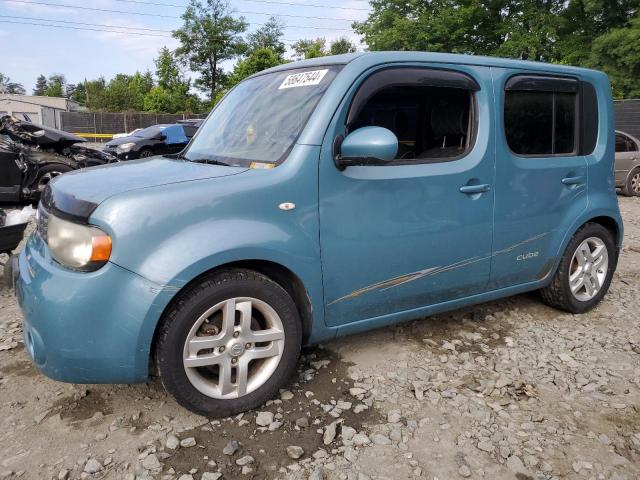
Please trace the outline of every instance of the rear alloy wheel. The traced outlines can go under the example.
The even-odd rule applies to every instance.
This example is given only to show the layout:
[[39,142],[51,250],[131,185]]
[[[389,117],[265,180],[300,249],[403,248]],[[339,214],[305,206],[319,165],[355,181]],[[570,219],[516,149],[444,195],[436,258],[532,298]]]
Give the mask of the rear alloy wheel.
[[640,169],[636,169],[631,172],[627,180],[627,182],[623,188],[623,194],[627,196],[640,196]]
[[210,417],[225,417],[257,407],[277,394],[295,372],[301,345],[301,325],[296,306],[287,292],[279,285],[260,273],[249,270],[234,269],[214,273],[184,291],[165,314],[159,329],[155,346],[156,364],[164,386],[182,406],[196,413]]
[[596,223],[587,223],[579,229],[569,243],[561,260],[557,270],[550,284],[541,290],[542,298],[549,305],[573,313],[582,313],[591,309],[601,300],[608,290],[616,266],[617,254],[613,236],[604,226]]

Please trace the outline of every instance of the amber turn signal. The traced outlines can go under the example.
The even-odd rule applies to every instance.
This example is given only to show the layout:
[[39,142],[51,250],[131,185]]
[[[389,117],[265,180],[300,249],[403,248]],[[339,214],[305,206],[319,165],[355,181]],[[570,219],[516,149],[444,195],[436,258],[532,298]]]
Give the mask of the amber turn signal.
[[94,236],[92,239],[92,252],[90,260],[93,262],[105,262],[109,260],[111,253],[112,248],[112,244],[111,237],[106,235],[100,236]]

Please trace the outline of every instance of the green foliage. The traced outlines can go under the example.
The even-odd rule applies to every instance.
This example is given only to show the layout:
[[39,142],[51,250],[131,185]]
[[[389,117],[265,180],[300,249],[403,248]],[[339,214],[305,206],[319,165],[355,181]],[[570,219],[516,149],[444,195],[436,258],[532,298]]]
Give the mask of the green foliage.
[[229,77],[228,83],[228,87],[234,86],[245,78],[261,71],[284,63],[284,61],[278,53],[269,48],[261,48],[251,52],[247,57],[238,61]]
[[628,27],[613,29],[597,38],[594,42],[591,53],[590,62],[593,67],[598,68],[606,72],[610,77],[612,84],[614,96],[620,98],[640,98],[640,17],[631,21]]
[[176,51],[177,56],[187,63],[192,71],[197,72],[201,75],[195,82],[196,86],[213,98],[224,85],[225,75],[221,67],[222,62],[235,58],[245,50],[246,46],[241,35],[247,28],[247,24],[242,17],[237,19],[232,16],[228,3],[224,0],[205,0],[204,3],[198,0],[192,0],[182,16],[183,26],[172,34],[180,41],[180,46]]
[[331,44],[330,51],[330,55],[337,55],[342,54],[353,53],[357,51],[357,46],[346,37],[341,37],[335,41]]
[[317,38],[315,39],[302,39],[294,43],[292,47],[295,53],[295,59],[308,59],[325,56],[328,54],[326,50],[326,39],[322,38]]
[[340,37],[332,43],[328,49],[326,48],[327,42],[325,38],[320,37],[315,39],[302,39],[296,42],[292,46],[295,59],[308,59],[331,55],[336,55],[355,52],[357,51],[357,47],[347,37]]
[[66,79],[64,75],[60,74],[54,74],[48,77],[47,86],[44,91],[44,96],[55,97],[63,97],[65,93],[66,89]]
[[285,24],[275,17],[270,17],[268,21],[259,29],[252,33],[248,34],[247,51],[244,53],[248,56],[258,50],[267,49],[272,50],[283,62],[286,46],[282,40]]
[[639,0],[377,0],[371,0],[372,9],[366,21],[353,23],[354,30],[361,35],[370,50],[413,50],[490,55],[594,67],[602,69],[610,74],[615,95],[629,95],[637,91],[640,56],[638,52],[637,21],[632,19],[637,16],[640,4]]
[[33,95],[42,96],[45,94],[45,91],[47,87],[47,80],[45,76],[41,74],[37,77],[35,87],[33,90]]
[[26,92],[22,84],[16,82],[12,82],[10,78],[4,74],[0,73],[0,93],[17,94],[24,95]]

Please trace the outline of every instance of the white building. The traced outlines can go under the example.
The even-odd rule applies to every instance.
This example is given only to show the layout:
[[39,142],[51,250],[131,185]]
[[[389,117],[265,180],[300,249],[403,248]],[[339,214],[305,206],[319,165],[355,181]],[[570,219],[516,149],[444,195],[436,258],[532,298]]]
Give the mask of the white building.
[[36,96],[30,95],[6,94],[0,93],[0,116],[7,114],[13,115],[21,120],[29,120],[34,123],[56,128],[60,128],[61,124],[60,113],[67,111],[81,111],[86,109],[77,102],[69,99],[58,97]]

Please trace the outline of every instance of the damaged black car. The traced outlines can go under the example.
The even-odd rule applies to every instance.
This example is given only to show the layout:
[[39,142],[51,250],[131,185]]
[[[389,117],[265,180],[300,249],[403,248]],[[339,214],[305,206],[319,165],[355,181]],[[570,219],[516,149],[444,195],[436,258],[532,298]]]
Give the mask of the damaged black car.
[[24,203],[37,202],[41,192],[54,177],[72,170],[110,163],[118,161],[115,157],[107,153],[80,145],[87,140],[63,131],[21,120],[9,115],[0,117],[0,203]]

